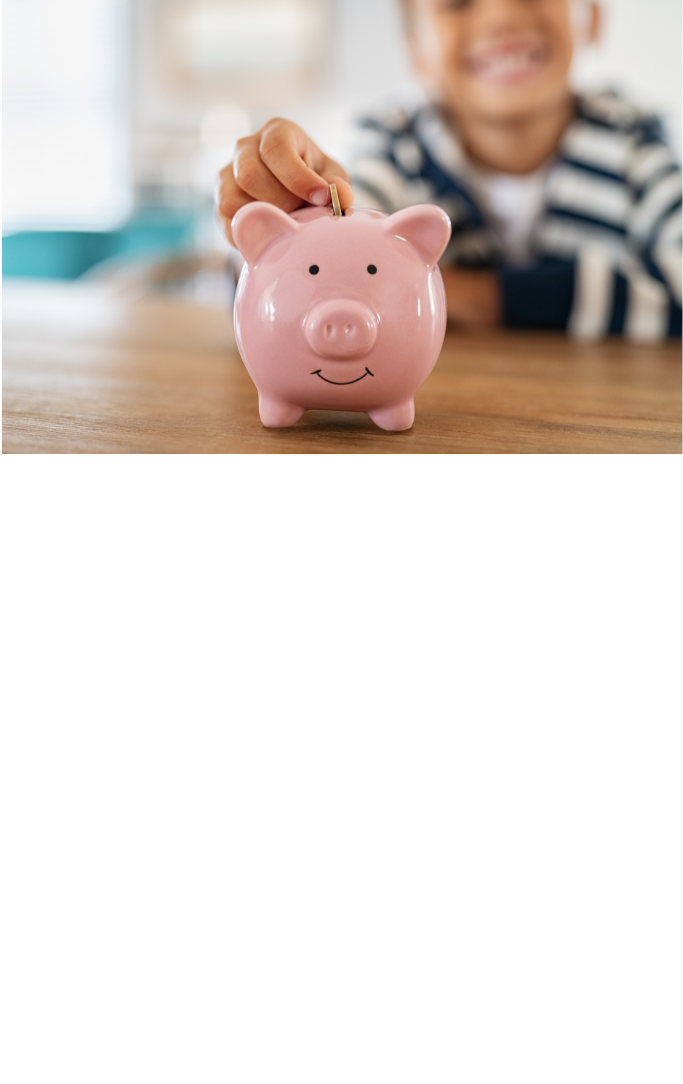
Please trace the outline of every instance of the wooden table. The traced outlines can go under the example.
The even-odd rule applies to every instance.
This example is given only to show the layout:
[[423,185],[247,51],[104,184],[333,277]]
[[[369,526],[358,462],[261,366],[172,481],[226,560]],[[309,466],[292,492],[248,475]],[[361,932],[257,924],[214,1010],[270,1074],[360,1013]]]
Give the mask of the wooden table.
[[266,430],[259,422],[256,391],[237,354],[227,313],[155,296],[125,297],[97,284],[16,283],[10,283],[5,290],[4,452],[203,453],[681,453],[681,344],[645,345],[612,341],[582,346],[559,335],[503,332],[467,335],[449,332],[437,367],[416,397],[416,424],[408,433],[384,434],[363,414],[310,411],[290,430]]

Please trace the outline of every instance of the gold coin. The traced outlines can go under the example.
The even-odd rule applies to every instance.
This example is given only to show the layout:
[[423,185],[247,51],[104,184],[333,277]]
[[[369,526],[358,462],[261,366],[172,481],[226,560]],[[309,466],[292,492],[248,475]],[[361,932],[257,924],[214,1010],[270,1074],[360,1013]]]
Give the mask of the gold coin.
[[334,216],[339,217],[343,216],[337,190],[336,185],[334,184],[330,184],[330,191],[333,208]]

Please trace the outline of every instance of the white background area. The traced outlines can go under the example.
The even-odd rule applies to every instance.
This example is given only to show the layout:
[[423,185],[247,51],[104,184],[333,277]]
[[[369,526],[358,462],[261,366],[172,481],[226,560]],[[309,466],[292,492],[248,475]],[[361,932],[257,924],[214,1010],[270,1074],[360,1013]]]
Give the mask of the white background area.
[[5,667],[0,755],[0,819],[3,1060],[7,1084],[658,1084],[680,1082],[682,934],[680,668],[680,469],[676,456],[5,456]]

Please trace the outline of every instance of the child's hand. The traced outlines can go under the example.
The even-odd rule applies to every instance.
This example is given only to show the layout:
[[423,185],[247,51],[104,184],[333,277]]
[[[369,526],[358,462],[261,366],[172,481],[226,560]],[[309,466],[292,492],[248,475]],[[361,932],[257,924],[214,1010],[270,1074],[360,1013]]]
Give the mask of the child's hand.
[[258,132],[237,142],[234,160],[219,173],[216,194],[216,214],[228,238],[232,244],[231,221],[238,210],[247,203],[257,200],[271,203],[288,213],[307,204],[324,205],[329,201],[329,183],[336,183],[342,210],[353,203],[354,194],[346,172],[340,165],[325,155],[295,123],[275,117]]

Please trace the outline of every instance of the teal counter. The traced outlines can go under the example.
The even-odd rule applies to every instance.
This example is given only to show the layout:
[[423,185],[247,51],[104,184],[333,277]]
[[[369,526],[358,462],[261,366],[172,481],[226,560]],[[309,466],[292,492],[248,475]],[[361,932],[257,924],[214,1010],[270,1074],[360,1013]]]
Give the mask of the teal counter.
[[129,222],[118,230],[106,232],[54,231],[30,231],[14,233],[3,237],[3,277],[31,277],[59,279],[75,279],[103,260],[124,255],[150,255],[186,251],[192,247],[197,216],[195,212],[151,209],[137,212]]

